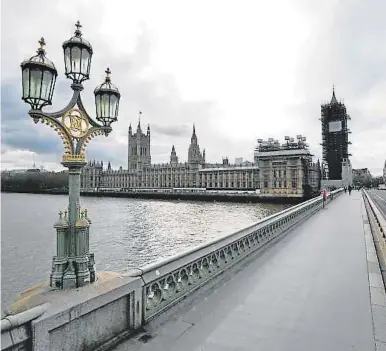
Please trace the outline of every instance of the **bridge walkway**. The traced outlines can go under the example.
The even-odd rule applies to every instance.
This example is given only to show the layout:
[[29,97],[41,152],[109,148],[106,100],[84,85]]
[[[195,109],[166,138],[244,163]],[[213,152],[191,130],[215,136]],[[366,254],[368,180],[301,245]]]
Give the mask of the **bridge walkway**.
[[[129,350],[156,350],[213,351],[248,350],[279,351],[284,350],[331,351],[358,350],[363,351],[386,350],[386,298],[375,273],[375,266],[367,263],[365,231],[363,215],[364,205],[359,192],[354,192],[350,195],[343,194],[332,201],[328,206],[311,217],[237,272],[230,271],[230,278],[212,287],[210,292],[196,299],[194,303],[184,309],[184,304],[162,323],[150,323],[146,328],[147,335],[134,337],[115,348],[116,351]],[[370,285],[378,286],[374,298],[370,298]]]

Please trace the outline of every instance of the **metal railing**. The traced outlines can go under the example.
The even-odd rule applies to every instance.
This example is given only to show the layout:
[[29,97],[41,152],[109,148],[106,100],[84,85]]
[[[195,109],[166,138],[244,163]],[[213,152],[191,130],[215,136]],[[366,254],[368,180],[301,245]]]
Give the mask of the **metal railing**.
[[373,236],[374,243],[379,262],[380,268],[384,283],[386,286],[386,221],[382,214],[369,195],[366,190],[363,190],[363,195],[369,219],[371,229]]
[[[195,248],[162,261],[137,270],[137,276],[141,276],[144,282],[143,293],[143,317],[145,323],[175,304],[183,298],[249,255],[258,250],[296,224],[300,222],[318,210],[322,208],[322,198],[318,197],[272,215],[261,220],[255,224],[237,232],[201,245]],[[327,202],[331,201],[334,197],[341,193],[344,189],[339,189],[329,194]]]

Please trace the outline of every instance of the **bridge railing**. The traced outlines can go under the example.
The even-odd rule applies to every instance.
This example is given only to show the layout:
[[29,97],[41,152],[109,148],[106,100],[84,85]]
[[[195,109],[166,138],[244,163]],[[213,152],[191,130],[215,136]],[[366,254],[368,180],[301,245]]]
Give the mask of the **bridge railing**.
[[380,266],[381,272],[383,279],[385,285],[386,283],[386,221],[380,211],[371,198],[368,194],[366,190],[363,190],[363,195],[368,215],[374,242]]
[[[257,251],[268,243],[281,235],[288,229],[304,220],[322,207],[322,198],[318,197],[269,216],[246,228],[226,236],[201,245],[193,249],[148,266],[117,275],[116,279],[104,281],[100,280],[79,290],[75,289],[64,292],[56,292],[53,299],[48,303],[5,318],[1,320],[1,350],[45,350],[60,349],[66,351],[80,351],[85,349],[106,350],[115,345],[155,317],[210,281],[229,268]],[[337,195],[341,193],[342,189],[332,192]],[[330,194],[328,202],[332,199]]]
[[[282,234],[288,229],[300,222],[322,207],[322,198],[318,197],[279,212],[263,219],[253,225],[224,237],[201,245],[193,249],[138,270],[138,275],[142,277],[144,283],[143,292],[143,319],[145,323],[175,304],[180,300],[229,268]],[[341,193],[344,189],[339,189],[329,194],[327,202],[331,201],[333,197]]]

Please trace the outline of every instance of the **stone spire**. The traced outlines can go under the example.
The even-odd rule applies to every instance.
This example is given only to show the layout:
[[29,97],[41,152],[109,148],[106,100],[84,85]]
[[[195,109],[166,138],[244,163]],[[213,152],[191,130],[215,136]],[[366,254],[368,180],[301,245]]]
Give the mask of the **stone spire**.
[[193,124],[193,130],[191,140],[191,144],[197,144],[197,138],[195,128],[195,124]]
[[173,144],[170,157],[170,163],[172,166],[176,166],[178,163],[178,158],[176,154],[175,146]]
[[128,132],[131,137],[132,134],[132,127],[130,122]]
[[140,110],[139,113],[138,122],[137,131],[141,131],[141,123],[140,125],[141,121],[141,117],[142,113]]
[[199,147],[195,129],[195,125],[193,123],[193,131],[191,139],[191,143],[189,147],[188,154],[188,163],[191,168],[197,168],[202,164],[203,158],[200,151],[200,147]]
[[333,84],[333,92],[330,104],[332,105],[333,104],[337,104],[338,102],[335,95],[335,87]]
[[150,136],[150,124],[148,124],[147,129],[147,135]]

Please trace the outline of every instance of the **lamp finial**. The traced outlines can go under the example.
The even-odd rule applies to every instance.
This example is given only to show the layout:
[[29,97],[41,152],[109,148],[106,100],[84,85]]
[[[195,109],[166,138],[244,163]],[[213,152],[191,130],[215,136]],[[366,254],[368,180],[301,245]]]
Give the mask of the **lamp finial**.
[[38,48],[37,53],[40,54],[45,54],[44,45],[45,47],[46,43],[43,37],[41,37],[41,38],[38,42],[40,46],[40,48]]
[[106,74],[106,82],[110,82],[111,78],[110,77],[111,72],[109,67],[108,67],[105,72]]
[[82,25],[81,25],[79,20],[78,20],[75,25],[76,27],[75,35],[79,37],[82,35],[80,28],[82,28]]

